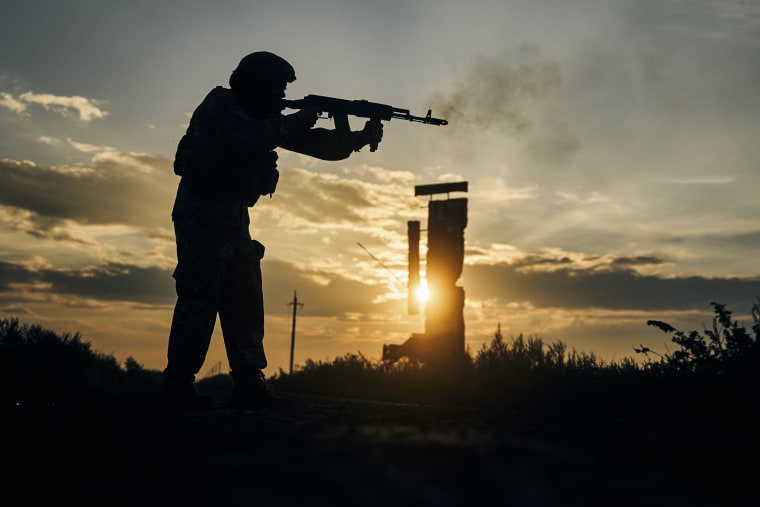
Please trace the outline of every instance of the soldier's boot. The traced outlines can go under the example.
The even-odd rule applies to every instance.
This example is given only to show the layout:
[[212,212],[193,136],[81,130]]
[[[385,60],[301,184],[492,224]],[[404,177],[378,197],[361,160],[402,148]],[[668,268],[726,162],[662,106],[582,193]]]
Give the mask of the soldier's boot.
[[165,406],[172,409],[185,410],[196,410],[200,411],[211,410],[215,407],[212,397],[199,393],[194,382],[194,378],[178,377],[165,372],[162,380],[161,397]]
[[240,370],[229,372],[234,381],[233,389],[228,404],[229,408],[241,410],[252,410],[272,408],[282,408],[285,404],[285,400],[273,391],[266,381],[264,373],[259,370]]

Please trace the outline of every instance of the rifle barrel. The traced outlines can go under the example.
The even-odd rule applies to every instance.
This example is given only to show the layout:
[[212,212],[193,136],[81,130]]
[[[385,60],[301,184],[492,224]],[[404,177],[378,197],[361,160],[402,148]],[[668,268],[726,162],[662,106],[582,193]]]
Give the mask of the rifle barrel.
[[440,126],[447,125],[448,121],[443,119],[435,118],[429,115],[423,117],[419,116],[415,116],[407,113],[402,115],[394,115],[393,118],[403,119],[408,121]]

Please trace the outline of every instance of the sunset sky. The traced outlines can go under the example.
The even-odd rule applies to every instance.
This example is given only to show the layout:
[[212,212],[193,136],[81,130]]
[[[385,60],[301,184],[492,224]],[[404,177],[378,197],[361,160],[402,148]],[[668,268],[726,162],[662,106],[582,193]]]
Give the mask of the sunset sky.
[[[632,347],[643,344],[661,352],[675,349],[668,336],[645,324],[648,319],[663,320],[687,331],[711,325],[711,300],[727,304],[737,318],[751,325],[750,308],[760,292],[760,199],[760,4],[751,0],[588,0],[244,1],[4,1],[0,20],[0,316],[80,335],[96,349],[122,361],[131,356],[147,368],[162,369],[175,294],[172,273],[176,260],[170,212],[178,179],[171,170],[174,153],[192,112],[212,86],[224,85],[240,58],[252,51],[271,50],[293,63],[298,79],[288,87],[289,99],[315,94],[379,102],[450,120],[445,127],[391,120],[378,152],[363,151],[342,162],[323,162],[280,150],[280,182],[276,193],[251,209],[251,233],[267,247],[263,268],[267,318],[268,376],[288,367],[293,293],[298,293],[295,364],[358,352],[379,359],[384,343],[401,343],[413,332],[423,332],[423,318],[406,313],[406,220],[427,220],[427,198],[414,197],[414,185],[467,180],[469,205],[464,272],[466,343],[474,354],[500,325],[505,337],[535,336],[611,360],[635,356]],[[218,327],[202,374],[226,360]]]

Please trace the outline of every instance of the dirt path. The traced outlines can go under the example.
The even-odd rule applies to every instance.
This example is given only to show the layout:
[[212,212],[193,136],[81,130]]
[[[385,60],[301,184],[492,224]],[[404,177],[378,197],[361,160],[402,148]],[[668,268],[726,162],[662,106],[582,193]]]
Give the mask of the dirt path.
[[[287,506],[294,505],[409,506],[511,505],[524,506],[656,505],[679,506],[746,505],[758,497],[738,474],[727,460],[730,448],[677,440],[679,432],[661,430],[663,420],[649,424],[617,418],[579,417],[571,412],[539,415],[516,410],[490,410],[396,404],[290,395],[290,406],[274,411],[177,413],[164,411],[149,403],[122,402],[74,408],[10,409],[4,416],[3,446],[12,471],[5,476],[5,492],[16,493],[31,504],[52,499],[72,505],[154,505]],[[705,488],[707,480],[729,485],[736,499],[723,498],[723,487]]]

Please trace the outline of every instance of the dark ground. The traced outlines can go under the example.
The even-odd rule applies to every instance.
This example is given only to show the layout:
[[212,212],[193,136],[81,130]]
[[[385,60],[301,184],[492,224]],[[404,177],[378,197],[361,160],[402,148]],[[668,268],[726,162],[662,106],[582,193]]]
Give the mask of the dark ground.
[[661,408],[610,411],[536,410],[525,408],[484,409],[385,403],[288,394],[289,406],[276,410],[237,412],[221,409],[210,412],[177,413],[160,408],[147,396],[133,396],[73,405],[5,407],[2,420],[3,480],[4,498],[16,499],[4,505],[150,505],[289,506],[293,505],[408,506],[510,505],[521,506],[694,506],[758,505],[756,412],[731,413],[730,407],[700,407],[688,412],[668,412]]

